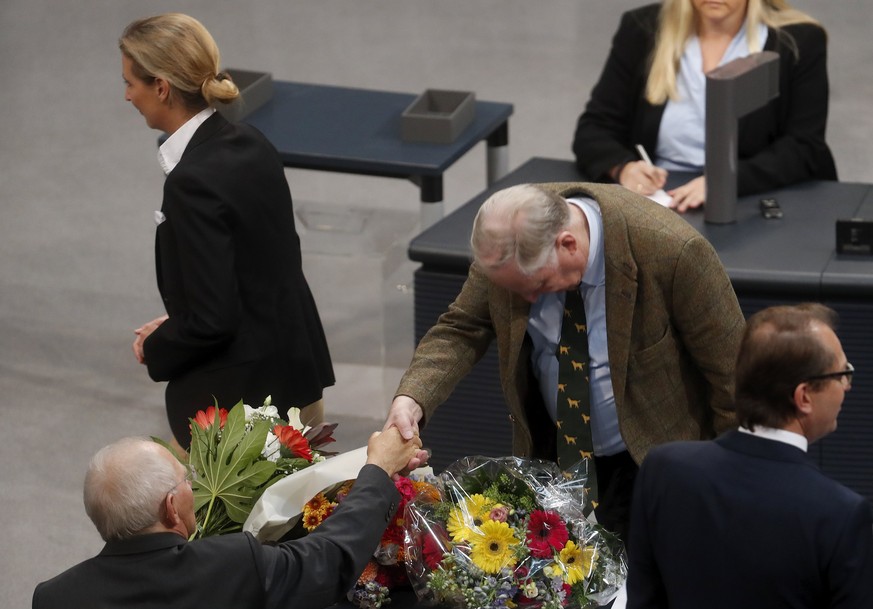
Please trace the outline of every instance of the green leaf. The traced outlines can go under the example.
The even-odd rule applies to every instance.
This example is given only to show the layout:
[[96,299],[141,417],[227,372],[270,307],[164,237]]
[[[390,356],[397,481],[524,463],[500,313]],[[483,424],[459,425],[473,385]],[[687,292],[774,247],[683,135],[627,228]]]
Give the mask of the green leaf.
[[244,523],[254,505],[264,489],[259,487],[270,479],[275,472],[275,464],[268,461],[260,461],[255,463],[243,472],[244,478],[240,476],[241,482],[233,487],[228,489],[219,496],[224,504],[228,515],[234,522]]
[[219,417],[217,413],[212,426],[205,430],[194,424],[192,430],[191,462],[198,474],[198,479],[193,486],[196,511],[200,514],[202,509],[206,508],[201,525],[206,536],[211,531],[209,520],[223,511],[234,522],[243,523],[263,490],[264,486],[276,472],[276,464],[262,459],[261,455],[267,435],[273,424],[269,421],[257,421],[247,433],[243,404],[239,402],[229,411],[224,428],[219,430]]

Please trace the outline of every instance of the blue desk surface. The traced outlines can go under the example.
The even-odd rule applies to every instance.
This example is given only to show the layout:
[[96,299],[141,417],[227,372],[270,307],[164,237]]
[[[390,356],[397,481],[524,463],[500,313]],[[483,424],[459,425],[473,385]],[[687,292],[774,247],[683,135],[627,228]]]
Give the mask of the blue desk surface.
[[[835,251],[835,220],[858,216],[873,217],[873,185],[835,182],[809,182],[771,192],[738,199],[737,223],[718,225],[704,223],[702,210],[688,212],[682,216],[712,243],[719,255],[737,291],[748,293],[777,291],[781,294],[820,298],[848,296],[855,298],[870,298],[873,294],[873,258],[864,256],[838,256]],[[480,205],[491,193],[511,185],[527,182],[585,181],[572,161],[534,157],[513,171],[490,188],[412,240],[409,250],[409,258],[432,268],[442,268],[465,273],[471,258],[469,238],[473,220]],[[785,216],[779,220],[765,220],[759,212],[758,201],[764,197],[777,197]]]
[[400,115],[418,96],[413,94],[277,81],[274,85],[273,99],[243,119],[264,133],[278,150],[284,164],[293,167],[399,177],[424,176],[441,176],[448,167],[479,142],[487,138],[506,123],[513,110],[512,104],[477,101],[474,121],[452,144],[432,144],[403,142],[400,135]]

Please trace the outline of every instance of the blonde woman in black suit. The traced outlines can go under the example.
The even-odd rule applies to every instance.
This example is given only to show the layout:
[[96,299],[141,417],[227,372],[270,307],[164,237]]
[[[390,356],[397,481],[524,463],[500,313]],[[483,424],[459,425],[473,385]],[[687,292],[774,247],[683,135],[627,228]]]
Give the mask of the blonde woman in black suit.
[[162,209],[156,213],[156,260],[158,285],[167,313],[137,329],[132,351],[154,381],[168,381],[166,396],[168,418],[176,440],[185,448],[190,442],[188,418],[217,399],[220,405],[229,407],[241,399],[256,407],[269,395],[279,408],[302,407],[302,420],[310,424],[322,421],[322,389],[335,383],[332,366],[318,311],[303,273],[290,193],[277,152],[261,133],[246,124],[231,124],[215,111],[214,104],[231,102],[240,92],[226,74],[219,72],[219,50],[210,34],[195,18],[172,12],[136,21],[128,25],[119,41],[127,100],[143,115],[148,126],[170,136],[160,147],[159,160],[166,177]]
[[[824,29],[812,17],[791,7],[786,0],[666,0],[626,12],[614,37],[611,52],[577,126],[573,146],[579,168],[593,180],[615,182],[646,196],[665,186],[668,171],[702,173],[704,165],[705,73],[730,61],[762,50],[773,51],[779,54],[779,97],[739,120],[738,130],[737,194],[750,194],[809,180],[836,180],[836,167],[825,137],[828,108],[827,39]],[[670,191],[674,208],[681,212],[704,204],[706,184],[702,175]],[[648,152],[654,165],[641,160],[634,147],[640,143]]]

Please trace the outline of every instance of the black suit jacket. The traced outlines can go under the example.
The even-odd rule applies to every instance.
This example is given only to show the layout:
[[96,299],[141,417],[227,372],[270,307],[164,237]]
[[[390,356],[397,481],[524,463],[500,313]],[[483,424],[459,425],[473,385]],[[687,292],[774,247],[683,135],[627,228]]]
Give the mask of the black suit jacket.
[[[826,61],[826,34],[820,27],[810,24],[788,25],[778,31],[770,29],[764,49],[779,53],[779,79],[780,95],[765,106],[740,119],[738,127],[738,195],[746,195],[809,180],[834,180],[838,177],[832,155],[825,141],[829,91]],[[609,181],[608,170],[619,164],[638,159],[633,146],[640,143],[652,154],[656,149],[659,128],[665,105],[653,106],[646,101],[644,93],[648,72],[648,61],[655,41],[660,3],[629,11],[623,15],[604,69],[578,122],[573,147],[579,169],[591,179]]]
[[146,534],[124,541],[107,543],[100,554],[37,586],[33,599],[33,609],[113,609],[128,607],[141,609],[248,608],[254,609],[275,608],[313,609],[325,607],[341,600],[363,570],[390,519],[398,507],[399,495],[390,478],[377,466],[369,465],[362,469],[352,491],[332,515],[313,533],[301,539],[272,546],[259,544],[250,534],[241,533],[189,542],[175,533]]
[[714,441],[671,443],[652,449],[644,461],[637,478],[632,513],[627,608],[713,609],[834,608],[873,607],[873,515],[868,501],[822,474],[801,450],[786,444],[731,430]]
[[202,394],[201,403],[177,406],[185,411],[184,426],[196,410],[212,403],[211,395],[226,397],[231,405],[241,398],[257,407],[269,393],[279,407],[302,406],[320,399],[324,387],[335,383],[328,348],[316,306],[303,272],[290,192],[278,154],[262,134],[247,124],[231,124],[216,112],[198,128],[178,164],[166,178],[162,211],[166,220],[157,226],[156,255],[158,285],[169,317],[143,344],[149,374],[155,381],[169,381],[168,399],[175,383],[188,385],[184,395]]

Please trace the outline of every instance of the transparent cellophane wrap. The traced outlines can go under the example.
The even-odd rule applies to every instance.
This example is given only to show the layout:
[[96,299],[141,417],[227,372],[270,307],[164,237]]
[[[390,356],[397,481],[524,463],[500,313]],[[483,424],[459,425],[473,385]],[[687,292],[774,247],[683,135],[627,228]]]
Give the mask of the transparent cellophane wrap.
[[408,575],[419,599],[455,607],[487,607],[574,608],[585,609],[605,604],[615,597],[627,578],[627,561],[622,541],[586,516],[587,459],[579,462],[570,472],[561,472],[553,462],[511,457],[466,457],[449,466],[439,477],[442,496],[437,502],[421,495],[407,506],[405,550]]

